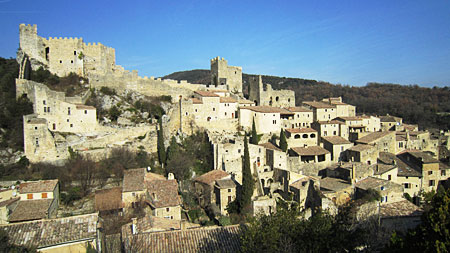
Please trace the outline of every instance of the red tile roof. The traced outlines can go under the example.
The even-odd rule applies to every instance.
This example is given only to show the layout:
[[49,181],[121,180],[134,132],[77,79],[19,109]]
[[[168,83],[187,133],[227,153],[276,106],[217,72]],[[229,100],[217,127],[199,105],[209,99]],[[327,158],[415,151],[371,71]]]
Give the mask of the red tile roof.
[[123,238],[124,247],[126,252],[186,252],[190,253],[199,252],[240,252],[240,238],[241,228],[238,224],[233,226],[221,227],[204,227],[196,229],[181,230],[165,232],[138,234]]
[[295,147],[291,148],[294,152],[301,156],[309,156],[320,155],[329,154],[331,153],[327,150],[319,146],[309,146],[307,147]]
[[44,180],[27,182],[21,183],[19,187],[19,191],[21,194],[28,193],[29,193],[52,192],[58,184],[58,180],[57,179],[53,180]]
[[284,130],[288,132],[291,133],[317,133],[317,131],[311,128],[288,128]]
[[181,205],[181,199],[178,193],[178,184],[176,180],[155,180],[146,182],[146,186],[150,199],[150,203],[154,208],[171,207]]
[[340,136],[323,136],[322,139],[334,145],[338,145],[351,144],[351,142],[344,138]]
[[193,104],[203,104],[203,103],[200,99],[196,98],[190,98],[193,102]]
[[269,142],[266,143],[258,144],[260,146],[265,147],[263,148],[274,150],[283,152],[282,151],[282,150],[273,144]]
[[285,109],[277,107],[263,106],[248,106],[246,107],[241,107],[241,109],[245,109],[250,110],[261,113],[272,113],[289,114],[293,114],[293,113]]
[[206,173],[194,179],[196,181],[206,184],[211,185],[217,180],[230,176],[230,174],[222,170],[213,170],[211,171]]
[[335,108],[335,106],[333,105],[328,104],[323,102],[309,101],[305,101],[302,103],[310,106],[314,108],[321,109]]
[[220,97],[220,103],[236,103],[237,101],[237,100],[231,97]]
[[305,107],[290,107],[288,108],[286,109],[292,112],[312,112],[311,110]]

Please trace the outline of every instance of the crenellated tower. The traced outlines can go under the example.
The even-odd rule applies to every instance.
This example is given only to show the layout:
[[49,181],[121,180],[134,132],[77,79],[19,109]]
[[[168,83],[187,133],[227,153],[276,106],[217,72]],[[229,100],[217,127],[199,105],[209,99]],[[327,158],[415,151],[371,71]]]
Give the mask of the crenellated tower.
[[211,85],[218,87],[222,86],[226,89],[234,93],[242,93],[242,67],[228,66],[228,62],[223,58],[217,57],[212,59],[211,60]]

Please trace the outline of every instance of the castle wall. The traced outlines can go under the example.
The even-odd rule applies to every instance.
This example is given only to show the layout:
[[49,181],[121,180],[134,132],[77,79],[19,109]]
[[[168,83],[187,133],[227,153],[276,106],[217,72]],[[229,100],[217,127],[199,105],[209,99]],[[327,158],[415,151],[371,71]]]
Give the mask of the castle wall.
[[249,90],[250,88],[249,96],[249,100],[253,101],[259,106],[264,106],[285,107],[295,107],[295,92],[291,90],[273,90],[271,84],[266,84],[266,89],[264,89],[262,80],[261,76],[257,76],[259,77],[254,77],[250,78],[249,83]]

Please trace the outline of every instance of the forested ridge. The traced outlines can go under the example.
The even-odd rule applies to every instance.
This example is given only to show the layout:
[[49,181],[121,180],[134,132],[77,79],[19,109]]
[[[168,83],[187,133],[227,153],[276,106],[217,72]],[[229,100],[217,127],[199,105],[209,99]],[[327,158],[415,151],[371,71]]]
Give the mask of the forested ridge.
[[[434,128],[447,130],[450,129],[450,87],[437,87],[429,88],[411,85],[369,83],[365,86],[359,87],[353,87],[348,85],[332,84],[327,82],[297,78],[291,78],[271,76],[262,76],[263,82],[271,84],[274,89],[289,89],[295,91],[297,105],[301,105],[302,101],[320,100],[326,97],[331,97],[341,96],[345,102],[357,106],[357,112],[372,115],[384,115],[388,114],[402,117],[406,123],[417,124],[422,128]],[[177,72],[163,77],[164,79],[185,80],[192,83],[199,83],[206,84],[210,83],[210,70],[192,70],[188,71]],[[255,75],[243,74],[244,90],[244,94],[248,89],[248,79]]]

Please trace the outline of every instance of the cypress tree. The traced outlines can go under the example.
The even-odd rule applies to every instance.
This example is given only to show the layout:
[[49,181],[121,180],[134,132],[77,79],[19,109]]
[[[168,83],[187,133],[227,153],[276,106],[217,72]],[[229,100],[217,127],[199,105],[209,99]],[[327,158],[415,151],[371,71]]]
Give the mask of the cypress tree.
[[179,152],[179,145],[177,144],[175,136],[172,136],[169,147],[167,149],[166,156],[166,160],[167,162],[171,160],[174,156],[175,154]]
[[251,198],[253,194],[254,186],[254,181],[251,173],[250,162],[250,158],[249,153],[247,136],[245,136],[244,141],[244,153],[242,165],[242,190],[241,195],[240,208],[241,212],[247,207],[251,204]]
[[166,152],[164,144],[164,137],[162,123],[162,119],[159,119],[159,128],[157,132],[157,144],[158,158],[161,165],[163,168],[166,161]]
[[256,130],[255,120],[253,117],[252,129],[250,141],[251,144],[257,145],[258,143],[258,136]]
[[281,149],[285,152],[287,151],[288,147],[288,146],[285,134],[283,129],[281,129],[280,136],[280,140],[279,144],[280,148]]

